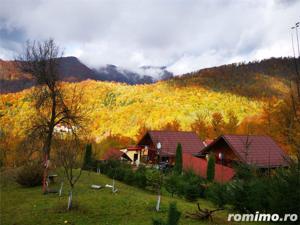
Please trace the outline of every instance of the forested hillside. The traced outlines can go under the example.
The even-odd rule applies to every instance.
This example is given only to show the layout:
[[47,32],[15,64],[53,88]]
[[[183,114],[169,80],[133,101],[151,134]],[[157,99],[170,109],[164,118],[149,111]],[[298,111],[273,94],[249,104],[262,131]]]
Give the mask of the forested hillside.
[[244,96],[261,98],[262,97],[266,97],[279,96],[286,92],[286,85],[291,76],[295,76],[295,68],[294,59],[290,58],[273,58],[254,62],[225,65],[201,70],[172,79],[170,82],[180,86],[190,86],[190,85],[203,87],[219,92],[228,92]]
[[[152,84],[138,85],[129,85],[112,82],[105,82],[88,80],[76,83],[61,83],[69,91],[68,96],[76,87],[76,91],[82,91],[83,95],[82,107],[90,120],[86,127],[86,137],[93,142],[101,143],[105,148],[114,145],[125,145],[134,143],[146,129],[195,130],[201,139],[212,139],[223,133],[256,133],[272,135],[284,148],[289,149],[284,136],[279,127],[280,120],[276,114],[281,108],[281,101],[289,90],[287,78],[293,73],[291,59],[271,59],[262,62],[238,65],[230,65],[203,70],[190,74]],[[28,117],[34,117],[34,111],[32,105],[32,94],[33,88],[21,92],[1,95],[0,111],[1,129],[2,136],[8,137],[2,143],[6,152],[17,154],[21,141],[26,135],[29,121]]]

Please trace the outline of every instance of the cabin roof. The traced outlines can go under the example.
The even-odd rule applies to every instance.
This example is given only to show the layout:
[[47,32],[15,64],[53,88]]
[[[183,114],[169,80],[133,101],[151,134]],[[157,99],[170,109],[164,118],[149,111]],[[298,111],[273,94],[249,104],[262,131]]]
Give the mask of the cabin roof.
[[129,158],[126,153],[123,152],[117,149],[113,148],[112,148],[108,150],[104,153],[104,154],[102,158],[102,160],[118,160],[122,157],[126,159],[130,159]]
[[287,161],[288,157],[285,153],[277,144],[272,138],[268,136],[256,135],[222,135],[202,150],[201,153],[205,153],[209,152],[212,148],[218,144],[219,144],[223,139],[240,160],[248,164],[252,164],[261,167],[272,167],[287,166],[288,162]]
[[161,155],[164,156],[168,156],[177,154],[176,153],[176,149],[179,142],[182,146],[182,152],[184,153],[195,154],[200,152],[204,147],[204,145],[195,132],[175,131],[148,131],[144,136],[139,142],[138,145],[143,145],[145,139],[150,138],[154,146],[156,146],[158,142],[160,142],[162,147],[161,148]]
[[142,147],[138,146],[130,146],[126,148],[123,149],[126,149],[128,151],[141,151],[142,149]]

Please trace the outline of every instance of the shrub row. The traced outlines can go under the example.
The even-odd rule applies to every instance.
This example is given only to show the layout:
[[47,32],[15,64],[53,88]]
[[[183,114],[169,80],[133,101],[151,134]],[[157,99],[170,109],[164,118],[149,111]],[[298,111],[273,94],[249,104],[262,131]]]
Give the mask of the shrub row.
[[[287,169],[278,169],[270,176],[260,176],[253,174],[249,174],[250,179],[238,179],[227,184],[211,184],[205,192],[205,197],[206,197],[217,205],[221,207],[227,204],[231,205],[238,211],[245,213],[254,213],[258,211],[261,212],[284,214],[291,214],[295,213],[300,215],[300,172],[299,165],[293,165]],[[250,169],[248,173],[252,173]]]
[[189,201],[194,201],[198,199],[196,198],[203,197],[204,195],[204,185],[205,181],[190,171],[189,171],[182,174],[180,174],[174,173],[169,175],[165,180],[165,187],[168,192],[173,196],[175,194],[184,198]]
[[100,168],[101,172],[105,174],[109,177],[126,183],[127,184],[136,186],[140,188],[146,188],[147,184],[146,172],[146,168],[144,166],[140,165],[136,171],[133,171],[130,165],[116,160],[109,160],[105,162],[99,162],[97,166]]
[[175,194],[179,196],[184,198],[189,201],[194,201],[198,198],[204,196],[204,186],[203,184],[205,181],[197,176],[192,172],[188,172],[180,174],[176,173],[175,171],[166,173],[162,176],[157,169],[146,169],[145,166],[140,165],[136,171],[133,171],[130,165],[121,162],[116,160],[110,160],[105,162],[99,162],[97,166],[100,168],[101,172],[105,174],[110,177],[123,182],[127,184],[139,187],[144,189],[146,188],[152,191],[157,191],[160,185],[164,187],[167,191],[173,195]]

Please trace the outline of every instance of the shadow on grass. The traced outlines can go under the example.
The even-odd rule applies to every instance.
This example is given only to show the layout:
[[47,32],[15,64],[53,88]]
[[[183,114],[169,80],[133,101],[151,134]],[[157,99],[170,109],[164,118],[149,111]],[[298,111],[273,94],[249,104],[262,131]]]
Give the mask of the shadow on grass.
[[52,208],[48,211],[51,211],[55,213],[73,213],[73,212],[85,214],[89,212],[89,211],[83,204],[79,204],[79,202],[75,200],[73,200],[72,207],[72,209],[70,210],[67,209],[67,203],[66,199],[60,199],[58,203]]

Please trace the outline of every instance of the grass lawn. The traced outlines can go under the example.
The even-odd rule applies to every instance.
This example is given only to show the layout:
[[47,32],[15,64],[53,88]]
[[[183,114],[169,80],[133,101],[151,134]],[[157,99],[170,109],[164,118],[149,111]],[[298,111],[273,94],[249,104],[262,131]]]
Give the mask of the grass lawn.
[[[0,225],[17,225],[42,224],[40,225],[65,224],[87,225],[96,224],[107,224],[112,225],[123,224],[136,225],[147,224],[152,225],[152,218],[157,217],[166,218],[168,211],[168,203],[176,200],[178,209],[183,213],[179,223],[183,225],[196,224],[234,224],[226,221],[228,212],[225,211],[217,213],[213,223],[207,222],[201,222],[194,220],[185,218],[184,213],[188,211],[191,212],[196,210],[196,204],[188,202],[180,198],[167,196],[162,196],[162,208],[161,212],[155,212],[156,195],[150,192],[146,191],[124,184],[120,182],[116,182],[116,187],[120,190],[114,195],[108,187],[100,190],[94,190],[90,188],[90,184],[96,184],[103,185],[112,183],[111,179],[105,176],[94,173],[83,172],[81,177],[76,185],[73,197],[74,201],[78,207],[70,212],[66,211],[68,185],[64,187],[62,198],[55,194],[42,195],[41,191],[41,187],[27,188],[22,187],[12,181],[7,179],[7,175],[1,174],[1,212]],[[205,200],[198,199],[202,207],[213,207],[213,205]],[[248,224],[256,224],[254,223],[245,223]]]

